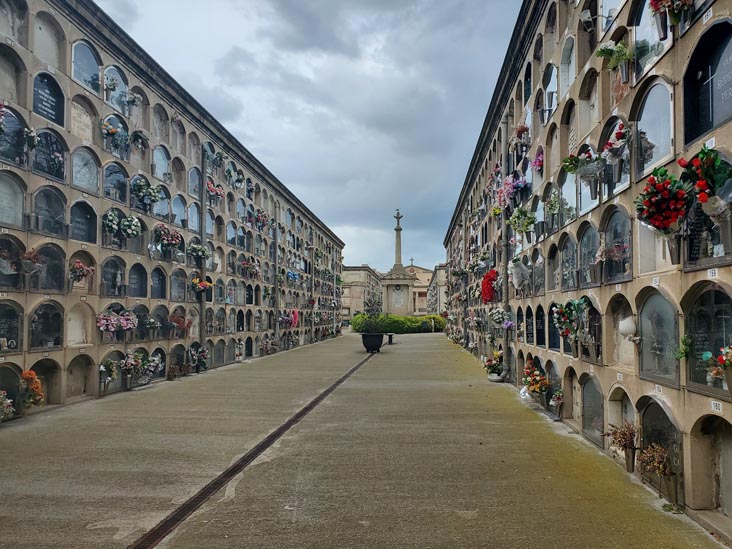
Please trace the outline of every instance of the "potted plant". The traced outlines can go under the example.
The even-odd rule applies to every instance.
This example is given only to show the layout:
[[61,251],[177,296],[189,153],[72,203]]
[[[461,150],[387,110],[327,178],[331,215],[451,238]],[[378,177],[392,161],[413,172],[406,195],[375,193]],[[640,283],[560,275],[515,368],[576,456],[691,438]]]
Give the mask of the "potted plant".
[[545,375],[539,369],[534,366],[532,359],[528,359],[525,364],[522,379],[522,384],[526,387],[529,394],[536,397],[540,400],[542,407],[546,408],[547,404],[546,396],[549,389],[549,383]]
[[636,211],[638,220],[663,235],[666,239],[672,264],[676,265],[680,263],[680,256],[681,224],[686,217],[690,209],[692,201],[692,189],[691,184],[677,179],[664,168],[656,168],[648,179],[647,184],[635,200]]
[[625,459],[626,471],[632,474],[635,469],[635,465],[637,430],[633,423],[627,421],[620,427],[614,427],[606,436],[610,437],[610,446],[623,451]]
[[518,206],[513,212],[508,221],[509,226],[517,233],[520,234],[530,233],[536,221],[535,215],[524,208]]
[[17,416],[22,416],[33,406],[39,406],[44,403],[45,397],[40,380],[34,370],[23,371],[21,377],[19,391],[14,402],[15,412]]
[[678,501],[677,492],[676,475],[671,471],[670,464],[670,457],[667,450],[659,444],[654,442],[642,450],[638,457],[638,461],[642,466],[645,472],[657,475],[666,488],[667,493],[672,504],[676,505]]
[[382,303],[379,298],[368,299],[364,303],[364,313],[354,320],[352,324],[355,330],[362,335],[362,342],[367,352],[372,353],[379,352],[383,343],[384,333],[384,320],[381,314]]
[[700,152],[689,161],[681,159],[677,162],[684,170],[681,179],[691,185],[704,212],[720,230],[720,236],[726,253],[732,252],[732,208],[730,204],[732,200],[732,167],[721,159],[717,150],[703,146]]
[[663,41],[667,39],[668,35],[668,21],[671,20],[671,25],[676,27],[680,23],[682,16],[694,8],[694,0],[650,0],[649,5],[654,21],[658,35],[659,41]]
[[621,82],[624,84],[628,83],[630,72],[630,63],[634,56],[633,52],[628,49],[624,42],[615,43],[614,41],[610,41],[599,46],[596,52],[596,56],[607,60],[607,70],[612,71],[620,70]]

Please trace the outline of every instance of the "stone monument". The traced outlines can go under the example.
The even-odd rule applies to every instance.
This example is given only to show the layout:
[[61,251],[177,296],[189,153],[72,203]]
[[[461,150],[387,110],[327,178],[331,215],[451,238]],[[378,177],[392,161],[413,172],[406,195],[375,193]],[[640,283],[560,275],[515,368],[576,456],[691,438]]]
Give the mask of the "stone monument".
[[395,263],[391,270],[383,276],[382,282],[383,294],[383,312],[403,316],[414,315],[413,288],[417,277],[406,270],[402,263],[401,254],[401,238],[402,228],[400,222],[404,217],[397,208],[394,218],[396,219],[395,236]]

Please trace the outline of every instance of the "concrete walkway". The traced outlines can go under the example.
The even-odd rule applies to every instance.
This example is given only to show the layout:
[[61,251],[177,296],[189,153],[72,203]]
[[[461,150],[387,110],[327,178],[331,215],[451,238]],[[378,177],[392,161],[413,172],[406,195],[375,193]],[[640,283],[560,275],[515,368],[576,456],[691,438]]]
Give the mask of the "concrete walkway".
[[[628,479],[622,469],[575,436],[558,434],[554,425],[524,406],[510,387],[489,385],[479,363],[440,335],[397,336],[398,344],[383,349],[230,484],[184,522],[162,545],[169,548],[428,547],[560,548],[639,547],[671,548],[712,547],[717,545],[689,521],[657,510],[659,499]],[[82,404],[0,426],[0,495],[0,547],[124,547],[137,539],[364,357],[358,336],[347,337],[143,390]]]

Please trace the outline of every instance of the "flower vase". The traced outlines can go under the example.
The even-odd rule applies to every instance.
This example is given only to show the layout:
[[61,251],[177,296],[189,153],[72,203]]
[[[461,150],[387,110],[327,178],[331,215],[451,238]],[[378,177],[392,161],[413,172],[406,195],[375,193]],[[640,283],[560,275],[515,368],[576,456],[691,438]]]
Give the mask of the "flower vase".
[[132,376],[131,374],[127,374],[123,376],[123,389],[127,391],[131,390],[132,388]]
[[732,396],[732,369],[724,369],[724,374],[727,386],[731,396]]
[[677,234],[669,235],[666,239],[667,244],[668,248],[669,256],[672,265],[680,265],[681,245],[681,236]]
[[725,254],[729,254],[732,253],[732,212],[728,211],[725,215],[721,216],[719,220],[719,228],[721,240],[723,245]]
[[619,158],[612,166],[612,182],[615,184],[620,183],[622,179],[624,161],[623,158]]
[[674,473],[667,475],[663,475],[661,478],[661,492],[665,494],[670,502],[674,505],[678,505],[678,492],[677,475]]
[[599,180],[597,176],[592,176],[587,182],[590,192],[591,200],[596,200],[598,197]]
[[655,25],[658,37],[661,42],[666,40],[668,36],[668,15],[666,10],[661,10],[653,13],[653,18]]
[[572,354],[573,358],[578,359],[579,357],[579,348],[576,341],[570,341],[569,344]]
[[626,85],[629,81],[630,73],[630,60],[625,60],[619,64],[618,68],[620,75],[621,83]]
[[636,452],[636,448],[627,448],[624,450],[626,471],[632,474],[635,470]]
[[597,363],[598,358],[597,353],[597,343],[593,342],[588,344],[589,355],[591,363]]

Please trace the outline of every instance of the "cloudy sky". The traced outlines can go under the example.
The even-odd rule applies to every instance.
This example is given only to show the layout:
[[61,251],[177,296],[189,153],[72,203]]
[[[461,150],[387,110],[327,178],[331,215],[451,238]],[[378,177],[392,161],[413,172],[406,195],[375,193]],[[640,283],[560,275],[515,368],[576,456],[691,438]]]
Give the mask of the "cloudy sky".
[[399,207],[404,215],[403,260],[430,268],[446,259],[442,242],[486,112],[520,5],[520,0],[207,0],[97,0],[100,6],[222,123],[346,243],[345,264],[367,263],[383,271],[393,265],[393,211]]

